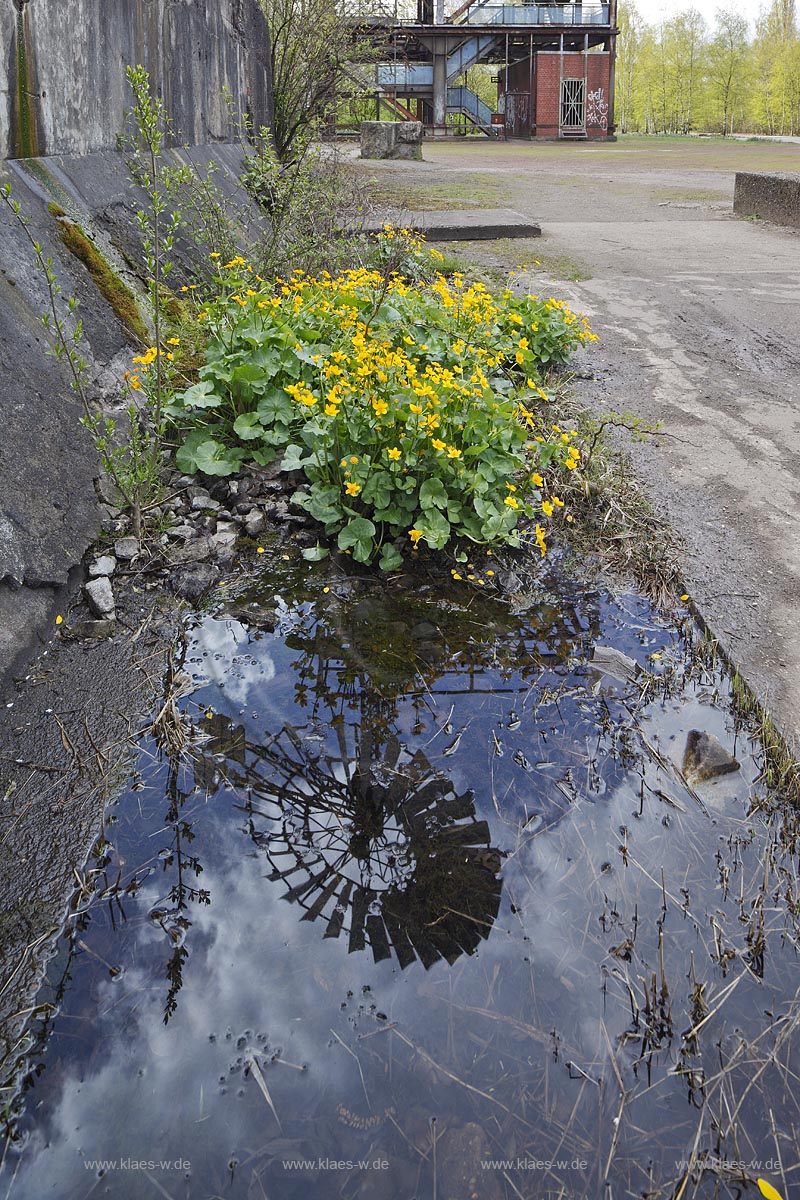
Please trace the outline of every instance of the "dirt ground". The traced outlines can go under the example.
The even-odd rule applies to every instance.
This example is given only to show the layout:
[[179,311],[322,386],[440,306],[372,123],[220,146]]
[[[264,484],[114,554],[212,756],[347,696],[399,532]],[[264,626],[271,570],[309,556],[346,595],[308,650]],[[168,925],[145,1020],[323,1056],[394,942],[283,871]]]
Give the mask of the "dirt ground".
[[595,378],[578,384],[588,406],[632,411],[649,422],[661,421],[667,437],[632,450],[636,467],[647,481],[656,506],[666,513],[685,543],[683,568],[686,585],[700,613],[793,742],[800,732],[800,232],[732,216],[735,171],[800,171],[800,145],[712,139],[632,138],[597,145],[467,142],[425,143],[423,163],[372,163],[360,167],[375,180],[380,194],[409,213],[427,207],[509,207],[540,222],[541,239],[476,246],[478,254],[527,270],[521,279],[535,291],[554,290],[587,314],[601,339],[588,360]]

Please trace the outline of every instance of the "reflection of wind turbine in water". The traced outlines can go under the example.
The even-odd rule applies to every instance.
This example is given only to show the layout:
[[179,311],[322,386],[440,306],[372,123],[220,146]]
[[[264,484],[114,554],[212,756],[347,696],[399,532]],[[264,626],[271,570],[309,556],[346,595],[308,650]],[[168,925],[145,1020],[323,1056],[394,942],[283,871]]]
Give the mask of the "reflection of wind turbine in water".
[[[426,968],[442,958],[452,963],[463,953],[472,953],[488,934],[498,913],[501,887],[499,851],[491,849],[488,823],[475,819],[473,793],[457,794],[449,780],[435,771],[421,750],[411,755],[392,734],[378,743],[367,728],[357,728],[355,748],[350,749],[344,720],[336,721],[337,751],[314,753],[315,744],[288,723],[265,747],[247,744],[247,774],[234,779],[248,790],[249,833],[271,863],[270,879],[288,885],[285,898],[305,908],[302,920],[324,920],[326,938],[347,932],[350,952],[370,946],[376,961],[395,955],[403,968],[418,958]],[[237,743],[241,763],[242,730]]]
[[[475,949],[488,935],[500,907],[499,853],[491,848],[488,823],[476,819],[472,792],[458,794],[448,778],[436,771],[422,751],[410,752],[395,736],[401,706],[407,704],[421,725],[421,711],[442,700],[456,703],[465,693],[525,698],[546,669],[558,675],[585,636],[578,613],[544,601],[521,620],[495,604],[476,613],[474,605],[450,598],[445,605],[432,589],[394,589],[361,580],[361,598],[329,596],[317,604],[290,609],[279,636],[295,654],[293,712],[303,711],[302,724],[293,728],[284,709],[273,727],[282,729],[263,745],[246,739],[244,728],[227,725],[228,733],[207,746],[207,753],[225,753],[232,782],[246,795],[251,837],[269,857],[272,880],[285,883],[285,897],[305,909],[303,919],[324,923],[326,937],[348,936],[350,951],[370,947],[376,960],[395,956],[403,968],[418,958],[426,968],[443,958],[451,962]],[[259,603],[255,593],[238,598],[235,619],[251,621]],[[456,754],[463,729],[440,755]],[[522,782],[526,797],[534,791],[527,771]],[[516,756],[504,759],[519,776]],[[514,780],[509,778],[505,792],[513,795]]]
[[[376,960],[395,956],[403,968],[418,958],[426,968],[442,958],[452,962],[475,949],[488,935],[500,907],[499,853],[491,848],[488,823],[476,819],[472,792],[457,794],[450,780],[433,767],[422,751],[410,752],[395,736],[401,706],[407,704],[422,727],[421,711],[444,699],[453,707],[464,694],[508,695],[521,705],[545,675],[556,685],[568,674],[570,657],[587,642],[592,621],[567,606],[543,601],[520,619],[494,604],[482,610],[424,591],[397,590],[360,581],[366,592],[355,602],[351,593],[287,611],[280,636],[296,656],[293,662],[294,704],[278,716],[279,732],[260,745],[224,717],[213,717],[206,755],[225,753],[231,782],[245,794],[251,837],[269,858],[272,880],[285,883],[285,897],[305,909],[303,919],[324,922],[326,937],[348,936],[350,951],[370,947]],[[549,780],[538,780],[521,749],[505,756],[503,799],[510,810],[515,803],[526,820],[546,807],[548,792],[556,790],[560,815],[564,796]],[[218,772],[212,756],[194,763],[199,784],[214,782],[200,777]],[[237,602],[236,619],[252,620],[254,610],[246,595]],[[441,752],[442,759],[457,752],[464,729]],[[510,737],[521,721],[513,711],[505,727]],[[291,710],[305,714],[296,728],[286,720]],[[493,732],[497,761],[504,747]]]

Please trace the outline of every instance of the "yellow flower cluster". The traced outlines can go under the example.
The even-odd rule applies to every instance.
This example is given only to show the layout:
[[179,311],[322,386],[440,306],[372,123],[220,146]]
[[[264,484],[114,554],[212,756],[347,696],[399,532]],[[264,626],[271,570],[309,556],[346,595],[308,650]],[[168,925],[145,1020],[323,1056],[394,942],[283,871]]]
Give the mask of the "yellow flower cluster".
[[[174,361],[174,352],[165,350],[161,350],[154,346],[150,346],[143,354],[133,356],[132,363],[135,369],[124,373],[123,379],[131,389],[135,391],[139,390],[142,385],[141,377],[147,374],[150,368],[157,358],[164,357],[169,361]],[[169,339],[167,344],[171,346],[180,346],[180,341],[176,336]]]
[[[471,538],[501,539],[514,529],[518,516],[533,515],[524,487],[519,495],[511,477],[517,478],[527,452],[531,461],[577,469],[581,454],[572,440],[577,434],[541,424],[542,404],[552,399],[535,375],[543,363],[563,361],[578,342],[597,340],[582,317],[574,314],[563,301],[513,298],[510,292],[494,295],[482,283],[469,283],[459,273],[416,283],[401,275],[361,266],[334,276],[324,271],[313,278],[298,270],[267,285],[240,254],[219,266],[222,295],[195,314],[219,358],[231,353],[240,331],[245,364],[251,346],[255,371],[265,363],[264,378],[294,403],[282,399],[284,420],[303,430],[304,444],[313,448],[325,487],[332,485],[351,518],[358,511],[390,525],[396,519],[387,513],[405,512],[401,528],[415,550],[423,539],[436,549],[465,512],[463,528]],[[378,240],[399,251],[422,252],[424,241],[409,230],[386,225]],[[534,470],[528,480],[540,493],[540,512],[549,519],[564,503]],[[445,493],[428,492],[427,507],[407,507],[424,480],[438,480]],[[145,372],[160,352],[152,347],[137,361]],[[430,505],[430,495],[441,495],[439,533]],[[252,385],[250,403],[255,407],[265,385]],[[544,555],[545,531],[536,524],[536,543]],[[503,465],[492,475],[492,458]]]
[[317,402],[317,398],[304,383],[300,383],[285,386],[285,391],[299,403],[308,407],[313,407]]

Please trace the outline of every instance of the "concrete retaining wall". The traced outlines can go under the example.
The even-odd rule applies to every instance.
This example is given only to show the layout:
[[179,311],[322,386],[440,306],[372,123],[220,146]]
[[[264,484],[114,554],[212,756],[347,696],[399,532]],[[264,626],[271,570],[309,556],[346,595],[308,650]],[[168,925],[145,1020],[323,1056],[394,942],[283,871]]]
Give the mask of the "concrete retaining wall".
[[[79,421],[82,409],[70,388],[64,365],[54,360],[52,343],[39,318],[48,308],[47,290],[25,231],[0,203],[0,520],[0,676],[24,663],[37,644],[51,636],[55,616],[69,601],[71,581],[85,552],[100,531],[103,515],[93,483],[100,468],[90,437]],[[131,335],[96,287],[86,267],[64,246],[57,214],[63,210],[92,238],[98,251],[139,297],[143,314],[147,310],[144,294],[141,235],[135,213],[147,205],[145,194],[132,184],[123,154],[109,150],[90,155],[58,156],[0,163],[0,185],[9,182],[29,224],[29,233],[42,244],[63,289],[57,307],[67,323],[67,299],[72,296],[79,300],[90,397],[109,407],[119,407],[125,396],[120,382],[134,352]],[[213,185],[237,216],[244,240],[264,236],[264,216],[238,182],[244,167],[244,152],[239,146],[217,145],[166,152],[171,165],[193,163],[202,179],[213,169]],[[171,256],[176,267],[169,283],[176,291],[209,269],[209,259],[182,233]]]
[[228,115],[221,93],[228,87],[237,113],[249,112],[257,126],[271,123],[271,94],[268,33],[257,0],[0,0],[0,157],[15,158],[66,153],[79,154],[114,148],[132,98],[125,77],[126,65],[145,65],[173,123],[176,143],[201,144],[230,138]]
[[800,174],[769,174],[737,172],[735,177],[734,212],[745,216],[754,215],[778,224],[800,228]]

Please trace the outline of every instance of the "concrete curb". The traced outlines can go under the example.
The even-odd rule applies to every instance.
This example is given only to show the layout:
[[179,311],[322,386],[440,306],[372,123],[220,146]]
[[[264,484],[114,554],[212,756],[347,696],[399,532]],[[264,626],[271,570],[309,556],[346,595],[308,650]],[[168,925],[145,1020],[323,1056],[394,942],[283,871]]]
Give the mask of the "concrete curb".
[[[492,240],[500,238],[529,238],[541,236],[541,226],[513,210],[503,209],[484,209],[480,210],[458,210],[425,212],[391,218],[394,224],[423,233],[429,242],[481,240]],[[384,228],[384,219],[363,225],[363,233],[377,233]]]

